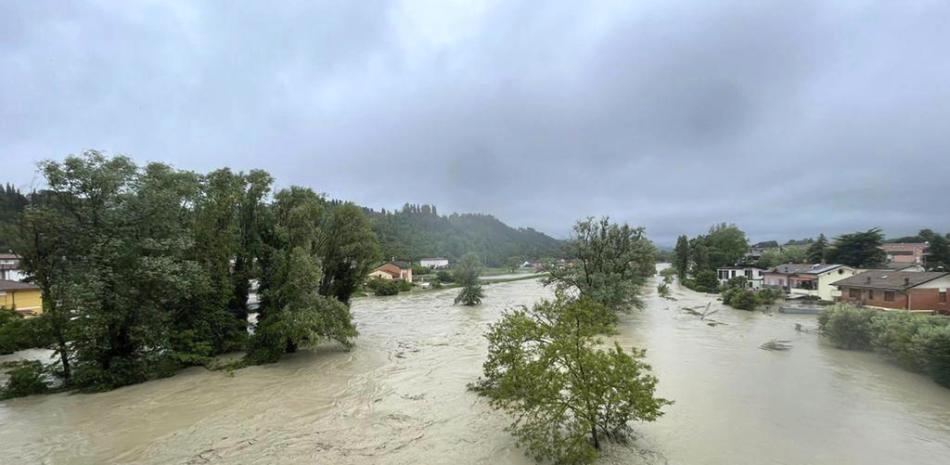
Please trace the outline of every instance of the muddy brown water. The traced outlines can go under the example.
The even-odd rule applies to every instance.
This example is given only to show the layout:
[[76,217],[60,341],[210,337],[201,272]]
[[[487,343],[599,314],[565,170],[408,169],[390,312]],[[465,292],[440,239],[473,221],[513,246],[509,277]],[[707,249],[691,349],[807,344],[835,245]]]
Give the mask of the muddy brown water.
[[[358,299],[353,306],[361,335],[354,350],[345,353],[327,348],[295,354],[277,364],[249,368],[230,374],[193,368],[169,378],[99,394],[56,394],[0,402],[0,464],[531,464],[503,429],[508,420],[464,387],[478,376],[486,348],[481,333],[507,307],[534,302],[552,292],[533,280],[487,285],[485,303],[474,308],[452,306],[453,290],[397,297]],[[815,316],[753,313],[721,308],[713,298],[674,288],[675,302],[649,295],[645,310],[621,317],[619,341],[625,345],[645,345],[659,382],[659,394],[676,401],[655,424],[636,424],[637,439],[629,444],[611,446],[600,463],[647,464],[946,464],[950,458],[950,392],[922,376],[906,372],[871,354],[840,351],[824,344],[813,334],[796,332],[795,323],[814,328]],[[712,302],[712,319],[725,324],[713,327],[680,309]],[[787,340],[792,347],[789,351],[765,351],[758,346],[771,339]]]

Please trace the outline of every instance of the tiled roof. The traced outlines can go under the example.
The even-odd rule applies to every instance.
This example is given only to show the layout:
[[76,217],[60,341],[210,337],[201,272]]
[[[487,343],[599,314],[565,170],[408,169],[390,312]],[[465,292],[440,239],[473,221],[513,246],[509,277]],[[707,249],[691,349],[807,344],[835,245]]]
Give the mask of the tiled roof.
[[870,270],[835,282],[831,285],[851,287],[896,290],[903,290],[914,287],[950,274],[946,272],[912,272],[881,270]]
[[39,287],[33,284],[15,281],[5,280],[0,280],[0,291],[28,290],[32,290],[39,289]]

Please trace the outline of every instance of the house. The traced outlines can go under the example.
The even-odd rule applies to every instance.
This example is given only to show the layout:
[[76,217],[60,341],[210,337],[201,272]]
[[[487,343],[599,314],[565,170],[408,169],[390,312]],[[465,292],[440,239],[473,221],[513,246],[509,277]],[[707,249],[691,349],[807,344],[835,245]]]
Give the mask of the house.
[[911,272],[905,271],[871,270],[833,283],[840,289],[839,301],[863,305],[892,309],[911,310],[925,310],[943,313],[950,313],[947,292],[950,287],[950,272]]
[[42,300],[40,288],[30,283],[7,280],[0,280],[0,308],[14,310],[22,314],[29,316],[36,315],[42,313]]
[[404,280],[411,283],[412,281],[412,270],[410,265],[405,262],[396,261],[394,262],[390,262],[378,267],[368,274],[370,278],[375,277],[388,280]]
[[783,289],[792,296],[813,296],[826,301],[834,301],[839,294],[839,290],[831,284],[836,281],[853,276],[859,271],[849,266],[834,264],[783,264],[763,272],[763,285],[769,287],[775,287]]
[[886,253],[888,262],[907,263],[924,263],[924,261],[928,245],[927,243],[885,243],[879,247]]
[[19,256],[11,253],[0,253],[0,280],[21,281],[26,277],[21,268],[21,260]]
[[432,269],[441,269],[449,267],[449,260],[445,258],[437,257],[435,258],[424,258],[419,260],[419,264],[424,267]]
[[762,287],[763,283],[763,274],[765,270],[761,268],[753,266],[725,266],[717,269],[717,277],[721,285],[725,284],[731,279],[737,277],[743,277],[747,278],[747,286],[752,289],[758,289]]
[[923,265],[916,263],[894,262],[889,262],[874,268],[876,270],[902,271],[913,272],[921,272],[926,271]]

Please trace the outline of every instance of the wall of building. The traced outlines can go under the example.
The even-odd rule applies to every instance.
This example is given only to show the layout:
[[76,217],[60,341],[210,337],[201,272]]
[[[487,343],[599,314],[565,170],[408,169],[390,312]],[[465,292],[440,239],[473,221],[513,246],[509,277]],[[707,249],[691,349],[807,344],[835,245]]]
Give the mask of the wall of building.
[[40,290],[36,289],[28,289],[30,290],[0,291],[0,306],[9,309],[15,309],[22,312],[31,312],[34,314],[42,313],[42,300]]
[[834,282],[848,278],[859,273],[859,270],[846,266],[842,266],[823,273],[818,276],[818,282],[817,289],[819,298],[826,301],[835,301],[839,295],[837,286],[832,285]]
[[[907,301],[907,295],[899,291],[894,291],[894,299],[891,301],[885,301],[885,291],[880,289],[871,290],[867,289],[842,287],[841,294],[838,300],[849,303],[879,307],[894,309],[906,309]],[[851,291],[853,289],[861,295],[858,297],[851,297]]]

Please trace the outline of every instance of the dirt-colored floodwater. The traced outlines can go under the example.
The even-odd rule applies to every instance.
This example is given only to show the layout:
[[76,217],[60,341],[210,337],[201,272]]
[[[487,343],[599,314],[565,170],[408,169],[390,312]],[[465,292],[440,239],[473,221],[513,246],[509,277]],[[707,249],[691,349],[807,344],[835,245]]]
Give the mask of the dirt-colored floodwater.
[[[530,464],[503,429],[508,420],[464,387],[478,376],[486,347],[481,335],[506,307],[531,303],[552,293],[534,280],[487,285],[485,303],[474,308],[452,306],[453,290],[355,301],[354,312],[361,334],[355,349],[347,353],[326,349],[296,354],[273,365],[247,368],[232,375],[192,368],[170,378],[99,394],[58,394],[0,402],[0,464]],[[650,295],[646,309],[621,318],[619,341],[626,345],[646,345],[659,382],[659,394],[677,401],[656,424],[635,425],[640,437],[631,444],[611,447],[601,463],[660,464],[945,464],[950,456],[950,392],[924,377],[901,370],[871,354],[840,351],[822,344],[813,334],[795,332],[795,323],[814,328],[816,317],[742,312],[725,308],[710,317],[726,324],[712,327],[679,308],[705,304],[714,299],[677,288],[672,302]],[[759,345],[773,338],[789,340],[793,349],[783,352],[760,350]]]

